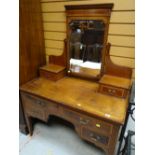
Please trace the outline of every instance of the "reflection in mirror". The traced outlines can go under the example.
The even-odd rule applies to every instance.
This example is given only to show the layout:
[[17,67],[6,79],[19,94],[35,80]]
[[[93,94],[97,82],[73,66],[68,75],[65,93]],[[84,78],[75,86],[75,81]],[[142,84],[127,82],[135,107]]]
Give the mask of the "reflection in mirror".
[[102,51],[103,47],[104,31],[104,26],[105,28],[103,21],[99,20],[72,20],[69,25],[70,29],[69,56],[70,54],[70,71],[75,73],[79,73],[83,75],[91,76],[96,77],[100,74],[101,65]]

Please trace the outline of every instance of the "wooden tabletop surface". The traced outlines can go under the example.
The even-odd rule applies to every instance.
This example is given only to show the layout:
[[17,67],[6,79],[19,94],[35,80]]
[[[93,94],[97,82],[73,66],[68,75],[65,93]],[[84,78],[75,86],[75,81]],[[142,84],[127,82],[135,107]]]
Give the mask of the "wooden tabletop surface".
[[41,78],[35,79],[20,87],[20,90],[22,90],[26,92],[31,93],[38,96],[43,97],[61,104],[63,104],[72,108],[80,110],[94,115],[101,118],[115,122],[121,124],[123,124],[125,119],[126,111],[128,103],[128,99],[124,99],[111,96],[98,93],[97,91],[98,87],[98,83],[70,77],[64,77],[64,78],[55,82],[44,78]]

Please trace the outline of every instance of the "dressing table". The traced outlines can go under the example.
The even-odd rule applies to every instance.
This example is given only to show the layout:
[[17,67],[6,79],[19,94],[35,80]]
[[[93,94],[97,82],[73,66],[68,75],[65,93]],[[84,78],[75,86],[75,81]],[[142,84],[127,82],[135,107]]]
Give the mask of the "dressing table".
[[129,68],[117,65],[112,62],[110,58],[110,43],[107,44],[107,36],[110,17],[113,4],[104,4],[100,5],[66,6],[67,26],[67,38],[64,42],[64,50],[61,56],[50,56],[48,65],[39,67],[40,77],[32,80],[20,87],[20,92],[22,104],[23,104],[24,112],[30,135],[33,135],[33,129],[32,118],[36,118],[48,123],[49,116],[57,116],[73,124],[78,135],[83,139],[90,142],[103,149],[107,155],[114,155],[116,144],[119,134],[120,129],[124,123],[128,106],[128,100],[130,92],[132,70]]

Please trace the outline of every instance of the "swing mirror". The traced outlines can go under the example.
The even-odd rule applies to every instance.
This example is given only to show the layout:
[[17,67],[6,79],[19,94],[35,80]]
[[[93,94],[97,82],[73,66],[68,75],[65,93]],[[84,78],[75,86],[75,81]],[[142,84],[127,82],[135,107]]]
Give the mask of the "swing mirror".
[[69,24],[69,72],[73,73],[74,74],[78,74],[89,77],[96,78],[100,75],[101,64],[102,60],[102,53],[104,46],[103,47],[104,38],[104,34],[105,26],[103,21],[101,20],[71,20]]

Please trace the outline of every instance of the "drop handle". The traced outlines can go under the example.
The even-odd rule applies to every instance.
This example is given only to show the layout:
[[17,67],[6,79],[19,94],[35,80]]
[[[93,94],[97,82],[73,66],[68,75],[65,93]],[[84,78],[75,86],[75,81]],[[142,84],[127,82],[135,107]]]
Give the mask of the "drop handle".
[[91,140],[96,141],[97,141],[101,138],[98,136],[96,136],[92,133],[90,134]]
[[95,137],[91,137],[91,141],[92,140],[96,142],[97,140],[97,138]]
[[40,114],[41,113],[35,110],[32,110],[32,113],[36,114]]
[[35,103],[40,105],[41,106],[45,106],[45,103],[39,100],[37,100],[34,98],[28,95],[26,95],[27,97],[28,98],[34,102]]
[[85,125],[89,123],[89,120],[87,120],[80,118],[80,124]]
[[45,103],[41,101],[38,100],[35,102],[41,106],[45,106]]
[[113,91],[110,89],[108,89],[108,92],[111,93]]
[[108,92],[111,93],[116,93],[116,90],[108,89]]
[[116,90],[112,90],[113,93],[116,93]]

